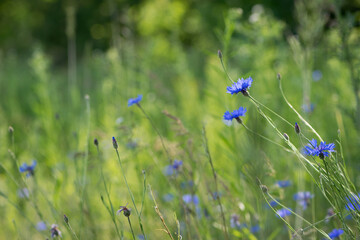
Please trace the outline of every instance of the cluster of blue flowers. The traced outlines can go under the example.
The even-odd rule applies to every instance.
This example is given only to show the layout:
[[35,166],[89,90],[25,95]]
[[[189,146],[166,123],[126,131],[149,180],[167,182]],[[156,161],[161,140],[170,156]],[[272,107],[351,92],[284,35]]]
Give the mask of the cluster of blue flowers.
[[[251,77],[245,79],[242,78],[240,79],[232,85],[227,87],[227,93],[236,94],[241,92],[244,96],[249,96],[248,91],[247,91],[250,87],[253,81]],[[235,119],[238,123],[242,124],[242,121],[240,117],[245,116],[246,110],[247,112],[246,108],[240,107],[240,108],[233,111],[232,112],[226,111],[223,116],[223,120],[226,125],[230,125],[232,124],[232,120]]]

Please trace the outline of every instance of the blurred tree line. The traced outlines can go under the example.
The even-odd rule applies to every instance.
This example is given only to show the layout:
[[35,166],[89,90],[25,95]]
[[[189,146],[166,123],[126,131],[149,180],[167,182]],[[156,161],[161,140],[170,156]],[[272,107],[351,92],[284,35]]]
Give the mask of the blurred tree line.
[[[294,17],[294,9],[295,1],[284,0],[272,1],[260,0],[255,2],[251,0],[212,0],[208,1],[186,0],[171,1],[167,0],[107,0],[103,1],[93,0],[80,1],[70,0],[35,0],[31,1],[23,0],[1,0],[0,5],[0,47],[3,52],[14,52],[18,55],[30,54],[34,46],[41,45],[54,59],[56,63],[65,63],[67,59],[67,50],[72,39],[75,43],[77,55],[82,56],[86,48],[104,50],[114,44],[114,36],[140,41],[156,35],[160,35],[169,39],[178,39],[185,48],[205,44],[220,44],[214,30],[224,28],[224,16],[229,8],[241,8],[244,16],[250,15],[252,7],[256,4],[261,4],[267,9],[271,9],[273,15],[287,24],[285,30],[290,33],[296,33],[297,23]],[[357,12],[360,8],[360,0],[353,1],[349,0],[343,3],[344,11]],[[331,9],[324,5],[326,11]]]

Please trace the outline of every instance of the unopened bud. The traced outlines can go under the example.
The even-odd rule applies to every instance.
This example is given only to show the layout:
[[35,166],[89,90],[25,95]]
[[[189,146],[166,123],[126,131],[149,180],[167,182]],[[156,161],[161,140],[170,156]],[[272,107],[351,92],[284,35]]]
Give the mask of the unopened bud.
[[295,131],[298,135],[300,132],[300,128],[298,124],[297,123],[296,121],[295,126]]
[[116,137],[112,137],[113,147],[116,149],[118,149],[118,144],[115,138]]
[[268,189],[266,185],[260,185],[261,190],[265,193],[269,192],[268,191]]
[[284,138],[287,140],[289,140],[289,136],[285,133],[283,133]]
[[277,73],[277,79],[280,80],[281,80],[281,77],[280,73]]
[[221,60],[222,58],[222,53],[219,49],[218,51],[218,56]]
[[99,145],[98,139],[96,137],[94,140],[94,145],[97,146]]
[[69,219],[68,218],[64,213],[64,220],[67,225],[69,221]]

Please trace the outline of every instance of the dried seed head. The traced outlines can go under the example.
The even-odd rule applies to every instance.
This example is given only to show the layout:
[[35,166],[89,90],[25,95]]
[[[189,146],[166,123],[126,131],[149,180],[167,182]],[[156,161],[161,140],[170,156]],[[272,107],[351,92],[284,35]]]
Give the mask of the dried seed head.
[[265,185],[260,185],[261,190],[265,193],[269,192],[268,191],[268,187]]

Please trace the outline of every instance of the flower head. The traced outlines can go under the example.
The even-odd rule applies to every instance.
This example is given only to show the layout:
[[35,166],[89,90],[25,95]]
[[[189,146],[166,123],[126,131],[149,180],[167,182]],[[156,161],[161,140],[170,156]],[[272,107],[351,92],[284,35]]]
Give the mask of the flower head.
[[258,225],[254,225],[256,226],[252,226],[250,229],[251,233],[256,233],[260,231],[260,226]]
[[46,223],[43,221],[39,221],[36,225],[36,229],[39,231],[45,231],[47,228]]
[[345,198],[347,202],[347,204],[345,206],[346,210],[350,211],[351,210],[360,210],[360,194],[356,195],[354,195],[349,198],[347,197]]
[[337,238],[345,232],[341,229],[334,229],[327,235],[332,239],[333,239]]
[[291,215],[291,211],[290,210],[286,208],[281,208],[283,209],[280,209],[276,211],[277,215],[275,216],[283,218],[287,216]]
[[239,109],[235,110],[232,112],[226,111],[223,116],[223,120],[226,125],[231,125],[233,119],[236,119],[239,123],[243,123],[242,122],[240,118],[241,116],[245,116],[246,110],[247,112],[246,108],[240,107]]
[[130,98],[128,101],[128,107],[133,106],[131,105],[138,104],[142,99],[142,95],[138,95],[138,97],[134,98]]
[[291,181],[287,180],[280,181],[280,180],[276,182],[277,186],[281,188],[283,188],[287,187],[291,185]]
[[293,197],[295,201],[297,201],[303,208],[304,211],[308,206],[310,203],[310,199],[314,197],[314,195],[307,191],[308,192],[299,192],[295,194],[294,195]]
[[236,94],[240,92],[245,96],[249,96],[248,95],[247,89],[250,88],[251,85],[253,81],[251,77],[250,77],[246,79],[240,78],[242,79],[238,79],[238,81],[234,83],[233,84],[232,86],[228,86],[227,89],[227,93]]
[[59,231],[58,225],[54,224],[52,224],[51,227],[50,232],[51,230],[51,236],[52,238],[60,236],[61,238],[62,236],[60,229]]
[[185,196],[184,194],[182,198],[184,202],[188,204],[193,203],[194,205],[198,205],[199,203],[199,199],[197,195],[186,194]]
[[37,161],[35,160],[33,160],[31,165],[26,165],[28,164],[24,163],[19,167],[19,171],[22,172],[20,173],[27,172],[26,176],[29,177],[34,175],[34,171],[37,164]]
[[318,146],[316,139],[312,139],[308,145],[303,149],[303,152],[307,155],[314,156],[318,156],[322,159],[324,159],[324,157],[326,157],[330,156],[330,152],[334,152],[335,145],[334,143],[326,144],[326,142],[320,142],[320,144]]
[[122,212],[123,212],[124,216],[129,217],[131,213],[131,209],[128,209],[127,207],[127,203],[126,206],[120,206],[120,208],[117,212],[117,216],[118,215]]
[[166,166],[164,172],[165,175],[169,176],[174,174],[175,173],[177,174],[180,169],[180,167],[181,167],[183,163],[182,160],[177,160],[175,159],[173,163],[174,164],[168,165]]

